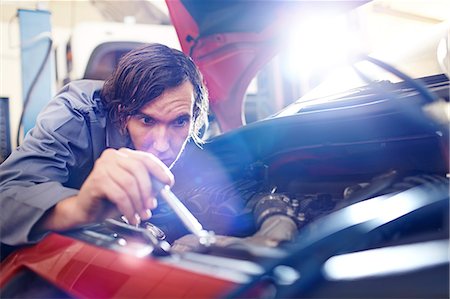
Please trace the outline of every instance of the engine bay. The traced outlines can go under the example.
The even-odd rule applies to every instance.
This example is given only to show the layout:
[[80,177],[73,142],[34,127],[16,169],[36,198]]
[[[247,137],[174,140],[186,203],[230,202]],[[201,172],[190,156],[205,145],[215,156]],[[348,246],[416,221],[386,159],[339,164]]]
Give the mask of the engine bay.
[[[304,230],[312,230],[321,218],[357,203],[382,196],[391,196],[421,186],[433,186],[438,189],[448,185],[448,130],[423,111],[428,102],[419,92],[404,83],[389,84],[383,81],[384,89],[390,92],[382,94],[375,92],[380,88],[357,90],[343,98],[322,104],[305,106],[291,116],[275,117],[253,124],[215,138],[205,144],[203,150],[190,143],[174,170],[177,182],[174,191],[189,209],[209,231],[214,231],[223,247],[236,242],[269,247],[278,247],[290,242],[298,242],[298,235]],[[163,239],[168,253],[171,243],[177,251],[198,251],[195,241],[190,240],[182,224],[162,199],[154,215],[144,229],[150,231],[156,244]],[[444,75],[421,79],[427,84],[427,88],[443,101],[448,102],[448,79]],[[442,219],[431,225],[437,227],[446,227]],[[401,239],[397,236],[383,241],[390,242]]]

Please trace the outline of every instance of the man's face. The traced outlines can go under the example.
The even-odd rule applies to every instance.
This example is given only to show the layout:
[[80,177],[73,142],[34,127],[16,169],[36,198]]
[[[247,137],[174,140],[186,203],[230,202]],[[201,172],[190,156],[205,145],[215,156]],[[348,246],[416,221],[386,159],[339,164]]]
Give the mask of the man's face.
[[168,167],[172,166],[182,151],[186,143],[191,130],[192,115],[194,99],[194,93],[192,84],[188,81],[177,87],[165,90],[161,95],[142,107],[140,111],[136,115],[130,116],[127,122],[127,128],[136,150],[148,152],[153,154],[157,157]]

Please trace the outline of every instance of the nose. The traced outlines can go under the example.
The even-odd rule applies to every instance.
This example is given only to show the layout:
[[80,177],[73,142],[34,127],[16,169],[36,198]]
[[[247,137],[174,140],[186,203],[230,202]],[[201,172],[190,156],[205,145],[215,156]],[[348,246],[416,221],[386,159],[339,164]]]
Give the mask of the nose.
[[170,147],[167,129],[163,126],[158,126],[155,130],[153,138],[153,148],[156,152],[161,153],[168,151]]

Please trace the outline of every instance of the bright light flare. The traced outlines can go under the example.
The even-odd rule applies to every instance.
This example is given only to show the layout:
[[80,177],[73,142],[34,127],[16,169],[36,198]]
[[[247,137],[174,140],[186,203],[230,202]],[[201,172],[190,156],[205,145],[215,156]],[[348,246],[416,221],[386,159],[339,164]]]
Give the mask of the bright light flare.
[[333,18],[315,17],[313,19],[305,20],[295,24],[289,35],[288,56],[289,65],[287,66],[288,75],[298,79],[299,73],[303,76],[308,75],[322,71],[326,71],[330,68],[347,63],[349,56],[357,51],[360,46],[359,40],[354,29],[350,27],[348,20],[345,16],[342,16]]
[[366,277],[389,275],[426,268],[448,263],[449,259],[448,252],[449,248],[448,240],[440,240],[408,245],[404,245],[379,249],[370,250],[341,255],[330,258],[325,264],[323,269],[326,277],[331,280],[345,280],[360,279]]

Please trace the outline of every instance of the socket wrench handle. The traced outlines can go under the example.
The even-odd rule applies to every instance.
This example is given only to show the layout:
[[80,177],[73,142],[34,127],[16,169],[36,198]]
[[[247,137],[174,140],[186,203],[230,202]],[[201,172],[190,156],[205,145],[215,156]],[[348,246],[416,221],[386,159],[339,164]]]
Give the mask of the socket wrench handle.
[[169,186],[162,183],[154,178],[152,179],[153,189],[158,192],[159,197],[163,198],[173,210],[181,220],[185,226],[188,230],[199,238],[199,242],[204,245],[209,245],[214,242],[214,234],[203,229],[202,225],[171,190]]

